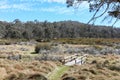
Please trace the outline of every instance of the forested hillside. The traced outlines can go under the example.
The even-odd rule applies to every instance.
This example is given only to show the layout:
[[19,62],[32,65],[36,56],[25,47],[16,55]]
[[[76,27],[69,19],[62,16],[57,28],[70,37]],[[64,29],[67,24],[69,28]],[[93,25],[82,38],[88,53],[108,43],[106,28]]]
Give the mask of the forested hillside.
[[40,22],[36,20],[34,21],[21,22],[19,19],[17,19],[12,22],[8,22],[0,21],[0,38],[13,38],[30,39],[46,39],[63,38],[78,38],[82,37],[93,38],[120,38],[120,28],[116,28],[104,26],[94,26],[86,24],[81,23],[74,21],[67,21],[53,22],[53,23],[45,21],[44,22]]

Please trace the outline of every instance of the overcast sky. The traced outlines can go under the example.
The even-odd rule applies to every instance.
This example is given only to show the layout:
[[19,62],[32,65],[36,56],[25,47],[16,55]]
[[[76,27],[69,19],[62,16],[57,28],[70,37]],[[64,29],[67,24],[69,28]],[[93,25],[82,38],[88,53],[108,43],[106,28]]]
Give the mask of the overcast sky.
[[[20,19],[22,21],[34,21],[36,19],[40,21],[44,21],[46,20],[52,22],[57,21],[61,21],[68,20],[77,21],[81,22],[86,23],[89,21],[93,14],[94,13],[89,13],[89,6],[87,2],[84,2],[80,4],[79,8],[76,9],[72,7],[71,8],[67,8],[65,2],[67,1],[65,0],[0,0],[0,20],[3,21],[10,21],[10,22],[16,19]],[[101,24],[104,25],[108,26],[113,24],[112,23],[112,22],[107,23],[109,22],[108,21],[106,22],[101,23],[101,20],[104,18],[99,18],[101,19],[97,20],[96,24],[101,25]],[[119,24],[120,22],[117,22],[115,26],[118,26],[119,28]]]

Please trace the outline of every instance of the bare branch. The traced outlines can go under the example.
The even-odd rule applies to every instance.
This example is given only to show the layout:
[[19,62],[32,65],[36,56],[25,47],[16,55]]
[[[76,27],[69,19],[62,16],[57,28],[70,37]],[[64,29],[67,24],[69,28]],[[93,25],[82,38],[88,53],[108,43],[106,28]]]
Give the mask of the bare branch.
[[117,17],[115,21],[112,25],[112,27],[115,25],[118,20],[118,19]]
[[[93,15],[93,17],[88,21],[88,25],[92,20],[96,19],[104,15],[107,11],[109,7],[109,4],[107,4],[107,7],[103,13],[98,16],[95,15],[97,14],[103,4],[99,7],[98,10],[96,10],[95,14]],[[95,16],[96,16],[96,17]]]
[[[67,0],[67,5],[68,7],[72,6],[76,8],[78,8],[80,4],[84,1],[87,1],[89,4],[90,13],[91,11],[95,11],[94,15],[92,17],[88,22],[88,24],[92,21],[93,21],[93,25],[97,18],[98,18],[102,16],[107,12],[108,12],[108,15],[114,17],[112,18],[116,18],[116,21],[113,23],[116,23],[120,18],[120,0]],[[98,14],[102,6],[104,7],[104,5],[106,5],[107,3],[107,7],[105,8],[104,13],[103,11],[100,15],[96,16],[97,14],[97,12]],[[103,22],[106,18],[106,17],[102,20]],[[112,20],[111,18],[110,22]]]

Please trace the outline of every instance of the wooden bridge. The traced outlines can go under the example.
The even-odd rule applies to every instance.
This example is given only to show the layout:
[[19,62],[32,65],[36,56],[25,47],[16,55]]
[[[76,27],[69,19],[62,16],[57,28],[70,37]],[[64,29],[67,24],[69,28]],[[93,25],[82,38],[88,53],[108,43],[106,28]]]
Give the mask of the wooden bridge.
[[73,65],[77,64],[80,65],[86,62],[86,57],[87,59],[88,54],[81,55],[75,54],[74,55],[68,56],[63,58],[62,62],[64,63],[62,64],[69,65]]

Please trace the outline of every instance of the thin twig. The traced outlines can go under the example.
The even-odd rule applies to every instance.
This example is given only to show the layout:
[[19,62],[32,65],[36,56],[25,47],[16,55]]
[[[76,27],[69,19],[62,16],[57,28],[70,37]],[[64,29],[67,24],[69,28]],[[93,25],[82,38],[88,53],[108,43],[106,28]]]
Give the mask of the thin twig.
[[113,27],[115,25],[118,20],[118,19],[117,17],[115,21],[112,26]]
[[102,6],[103,6],[104,2],[100,3],[100,5],[98,9],[96,11],[93,16],[88,22],[88,25],[93,19],[94,21],[94,18]]
[[103,13],[96,17],[94,17],[94,19],[98,18],[105,14],[105,11],[106,13],[109,8],[109,4],[108,3],[107,7]]

